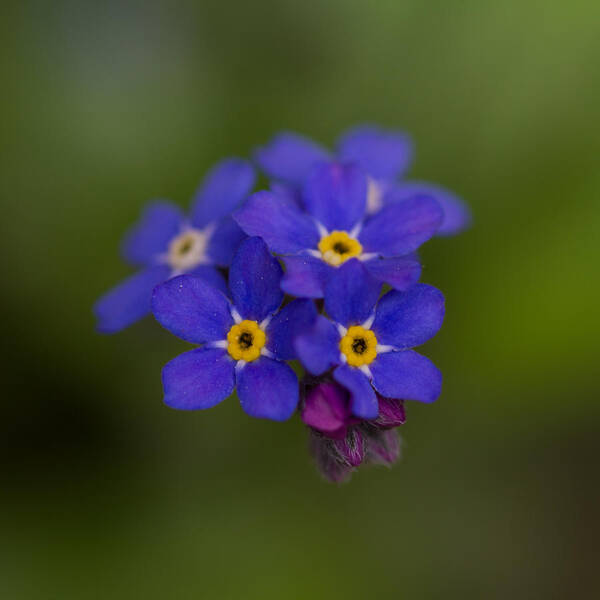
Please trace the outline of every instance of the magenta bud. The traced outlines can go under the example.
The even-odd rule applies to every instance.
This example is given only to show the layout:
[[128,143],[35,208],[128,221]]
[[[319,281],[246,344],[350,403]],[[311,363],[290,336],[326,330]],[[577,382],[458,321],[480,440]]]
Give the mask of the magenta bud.
[[364,438],[360,431],[356,428],[351,428],[348,432],[344,439],[338,440],[332,440],[331,444],[343,462],[350,466],[355,467],[362,463],[364,456]]
[[369,423],[381,429],[390,429],[401,425],[405,423],[406,419],[403,400],[399,400],[387,398],[377,395],[379,404],[379,414],[377,418]]
[[370,430],[365,440],[366,452],[369,462],[379,464],[384,464],[390,466],[399,459],[401,451],[400,440],[397,433],[394,429],[376,430]]
[[330,438],[343,440],[346,436],[348,427],[360,421],[351,416],[350,409],[349,394],[343,387],[331,382],[323,382],[315,386],[307,393],[301,413],[301,417],[304,423]]
[[354,469],[350,466],[339,459],[338,454],[334,449],[332,445],[332,440],[311,429],[310,434],[309,445],[310,451],[314,459],[318,470],[323,477],[329,481],[335,483],[339,483],[349,480]]

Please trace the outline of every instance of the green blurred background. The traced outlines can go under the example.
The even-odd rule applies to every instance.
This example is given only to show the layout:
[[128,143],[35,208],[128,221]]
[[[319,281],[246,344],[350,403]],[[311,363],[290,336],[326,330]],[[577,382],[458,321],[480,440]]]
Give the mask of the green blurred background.
[[[600,423],[598,374],[600,221],[600,6],[595,2],[337,0],[309,3],[285,0],[237,3],[3,2],[0,11],[0,166],[4,396],[0,429],[0,597],[4,599],[268,598],[591,598],[597,585]],[[150,197],[170,197],[185,206],[206,168],[225,155],[244,155],[282,128],[297,130],[331,145],[342,129],[365,120],[404,129],[413,134],[418,154],[411,176],[441,183],[465,197],[474,211],[475,227],[459,238],[434,240],[423,248],[424,280],[441,288],[447,296],[447,318],[440,335],[423,349],[445,372],[445,389],[436,406],[408,405],[404,460],[392,469],[365,468],[340,488],[320,481],[306,452],[306,433],[297,418],[281,425],[248,418],[233,400],[207,412],[179,413],[162,406],[160,366],[187,347],[148,320],[115,337],[96,336],[90,307],[97,296],[129,272],[117,257],[120,238]]]

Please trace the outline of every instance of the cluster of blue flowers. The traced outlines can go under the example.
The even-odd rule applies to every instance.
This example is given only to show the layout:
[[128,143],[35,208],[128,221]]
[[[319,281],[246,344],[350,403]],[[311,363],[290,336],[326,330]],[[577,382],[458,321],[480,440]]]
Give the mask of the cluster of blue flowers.
[[298,411],[311,433],[311,450],[321,473],[331,481],[345,481],[359,465],[368,462],[391,464],[399,457],[400,445],[395,429],[405,421],[404,400],[434,402],[441,393],[441,373],[428,358],[412,350],[438,333],[444,317],[444,297],[438,289],[418,282],[422,271],[416,249],[433,236],[457,234],[469,224],[469,211],[461,200],[440,186],[402,179],[412,159],[411,141],[405,134],[362,125],[341,136],[335,154],[298,134],[281,133],[254,153],[254,164],[271,180],[270,189],[253,193],[256,170],[251,162],[236,158],[224,160],[209,172],[193,199],[188,218],[176,205],[163,201],[151,203],[125,239],[122,255],[141,270],[103,296],[95,305],[99,332],[118,332],[151,312],[161,325],[176,336],[198,346],[168,362],[162,373],[165,403],[174,409],[195,410],[213,407],[236,391],[244,411],[254,417],[285,421]]

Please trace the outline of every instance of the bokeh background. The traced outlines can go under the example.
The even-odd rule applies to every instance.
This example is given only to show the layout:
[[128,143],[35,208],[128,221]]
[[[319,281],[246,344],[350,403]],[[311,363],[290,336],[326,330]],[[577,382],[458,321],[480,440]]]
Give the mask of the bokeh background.
[[[599,384],[600,136],[600,5],[596,2],[358,0],[159,3],[60,1],[3,2],[0,11],[0,172],[4,394],[0,422],[0,597],[10,599],[183,598],[237,599],[374,598],[591,598],[597,592],[600,422]],[[394,469],[362,469],[347,486],[332,486],[320,481],[306,452],[306,433],[297,418],[282,425],[248,418],[233,399],[208,412],[178,413],[161,404],[160,366],[187,347],[148,320],[117,336],[95,335],[91,307],[96,297],[129,272],[117,257],[120,238],[149,198],[168,197],[186,206],[205,169],[225,155],[245,155],[280,129],[294,129],[330,145],[344,128],[366,120],[412,133],[418,154],[410,176],[442,183],[464,197],[473,209],[475,226],[459,238],[434,240],[423,247],[424,280],[441,288],[447,296],[447,318],[440,335],[423,349],[445,372],[444,394],[435,406],[410,404],[403,432],[405,458]]]

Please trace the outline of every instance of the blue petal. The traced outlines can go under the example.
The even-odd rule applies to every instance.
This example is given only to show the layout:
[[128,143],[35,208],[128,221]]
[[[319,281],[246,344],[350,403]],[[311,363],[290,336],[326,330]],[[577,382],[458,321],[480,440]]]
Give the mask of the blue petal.
[[334,268],[330,266],[321,259],[307,254],[302,254],[295,256],[282,257],[286,270],[281,283],[282,290],[288,294],[300,297],[309,298],[322,298],[324,294],[325,285]]
[[395,179],[405,172],[411,162],[413,154],[412,142],[409,136],[397,131],[387,131],[374,126],[363,125],[351,129],[341,137],[338,144],[339,154],[341,160],[358,163],[371,177],[378,179]]
[[439,396],[441,392],[442,375],[435,365],[427,358],[411,350],[379,354],[370,366],[373,377],[372,383],[377,391],[383,396],[389,398],[408,400],[415,400],[428,403],[435,401]]
[[269,188],[276,195],[283,200],[293,205],[298,208],[302,209],[302,204],[301,189],[295,186],[288,184],[276,182],[271,182]]
[[374,278],[388,284],[397,290],[406,290],[419,280],[421,273],[421,265],[418,259],[413,255],[385,258],[377,258],[363,262],[366,269]]
[[170,269],[164,265],[160,265],[143,270],[133,275],[102,296],[94,306],[94,312],[97,318],[97,330],[103,333],[115,333],[123,329],[149,314],[152,292],[154,287],[169,277]]
[[336,269],[332,274],[325,288],[325,309],[328,315],[335,321],[345,326],[363,323],[372,313],[382,285],[370,276],[361,262],[355,259],[350,259]]
[[166,252],[171,239],[180,233],[184,220],[184,216],[180,208],[167,201],[157,201],[148,205],[144,211],[138,223],[126,234],[122,247],[122,254],[127,261],[135,265],[152,265],[157,263],[157,256]]
[[192,200],[191,215],[191,222],[196,227],[201,228],[230,214],[244,199],[252,190],[255,180],[255,173],[249,162],[238,158],[230,158],[220,162],[210,170]]
[[363,171],[355,165],[342,165],[335,163],[328,163],[315,168],[307,180],[303,190],[303,201],[307,211],[330,231],[335,230],[341,230],[350,231],[363,217],[365,212],[367,192],[367,178]]
[[320,375],[335,365],[339,364],[340,358],[340,348],[339,350],[340,336],[338,331],[333,323],[324,317],[319,315],[312,328],[305,333],[297,336],[294,345],[298,358],[306,369],[313,375]]
[[182,275],[171,279],[156,287],[152,296],[152,312],[159,323],[173,334],[189,342],[200,344],[206,342],[226,339],[227,333],[233,324],[228,301],[222,293],[201,279],[190,275]]
[[245,233],[241,230],[238,224],[230,217],[226,217],[219,222],[210,236],[206,253],[213,263],[222,267],[228,267],[230,264],[236,251],[241,243],[246,237]]
[[300,333],[304,333],[312,326],[316,319],[317,315],[316,307],[312,301],[307,299],[295,299],[284,307],[273,318],[270,322],[266,331],[267,341],[267,347],[275,356],[278,360],[291,360],[296,358],[296,352],[293,343],[295,339]]
[[299,386],[297,377],[293,370],[285,363],[263,357],[257,360],[246,364],[237,375],[237,389],[241,406],[246,413],[253,417],[270,419],[276,421],[284,421],[290,418],[296,409],[299,399]]
[[422,344],[434,336],[439,330],[442,324],[445,310],[443,294],[432,286],[424,284],[416,284],[406,292],[390,291],[381,298],[376,309],[376,315],[372,327],[379,343],[393,346],[400,349],[411,348]]
[[379,411],[377,398],[368,378],[359,369],[346,365],[342,365],[335,370],[333,374],[335,380],[347,389],[351,395],[351,409],[353,414],[364,419],[375,419],[378,415]]
[[262,237],[273,252],[282,253],[293,253],[310,248],[316,248],[319,240],[319,235],[315,224],[312,219],[303,213],[289,200],[279,196],[273,192],[261,191],[251,196],[241,209],[234,214],[234,218],[245,232],[249,235]]
[[269,177],[296,185],[301,185],[314,165],[327,159],[329,154],[324,148],[312,141],[298,134],[289,132],[283,132],[273,137],[268,144],[257,149],[254,154],[254,158],[260,167]]
[[428,196],[436,200],[442,208],[444,215],[443,222],[435,234],[441,236],[449,236],[459,233],[465,229],[471,224],[472,218],[471,212],[465,202],[448,190],[440,186],[423,182],[413,181],[407,181],[395,186],[394,191],[386,197],[386,202],[391,201],[399,201],[422,195]]
[[165,365],[162,372],[162,378],[164,393],[164,402],[170,407],[181,410],[194,410],[211,408],[229,396],[233,392],[235,385],[235,364],[223,349],[205,348],[195,349],[178,356]]
[[232,262],[229,272],[229,285],[233,302],[243,318],[260,321],[277,309],[283,300],[283,293],[280,288],[280,284],[283,272],[279,263],[270,253],[264,241],[257,237],[251,237],[242,242]]
[[202,279],[213,287],[222,292],[226,297],[230,293],[225,278],[221,273],[221,272],[211,265],[199,265],[186,274]]
[[395,256],[407,254],[415,250],[435,234],[443,220],[443,211],[437,202],[428,196],[419,196],[386,206],[366,222],[358,237],[366,252],[376,252],[384,256]]

